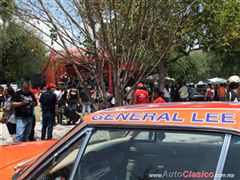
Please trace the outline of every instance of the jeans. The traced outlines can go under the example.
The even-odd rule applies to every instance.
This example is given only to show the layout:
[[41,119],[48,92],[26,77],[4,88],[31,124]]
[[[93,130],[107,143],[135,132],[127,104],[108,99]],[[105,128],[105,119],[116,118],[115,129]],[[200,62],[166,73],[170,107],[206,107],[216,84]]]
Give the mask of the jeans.
[[42,125],[41,140],[45,140],[46,136],[46,132],[47,134],[47,139],[52,139],[53,125],[54,127],[55,119],[55,113],[51,113],[47,112],[48,113],[43,113],[42,116]]
[[83,102],[82,105],[82,117],[84,117],[87,111],[88,114],[92,113],[91,112],[91,107],[90,102]]
[[29,141],[33,141],[34,139],[35,131],[36,121],[36,117],[34,116],[33,118],[31,131],[29,137]]
[[22,118],[16,117],[16,142],[27,142],[29,137],[30,131],[31,133],[32,123],[32,118]]

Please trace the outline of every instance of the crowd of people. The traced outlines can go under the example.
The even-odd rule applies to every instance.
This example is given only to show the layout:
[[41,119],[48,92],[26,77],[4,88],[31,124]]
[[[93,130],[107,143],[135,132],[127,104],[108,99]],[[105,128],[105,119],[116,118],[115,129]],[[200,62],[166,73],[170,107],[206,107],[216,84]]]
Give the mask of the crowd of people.
[[[67,87],[64,83],[60,86],[56,88],[54,84],[48,84],[43,91],[38,91],[30,88],[29,82],[24,82],[21,89],[15,91],[10,85],[5,88],[0,87],[0,110],[4,112],[1,118],[1,123],[5,123],[14,143],[17,142],[35,141],[35,126],[36,122],[35,107],[40,104],[42,116],[41,117],[42,128],[41,133],[41,139],[52,139],[53,128],[56,123],[62,123],[64,116],[68,124],[74,124],[79,120],[81,116],[91,113],[92,108],[92,94],[89,89],[80,85]],[[127,95],[124,101],[124,105],[134,104],[157,103],[177,102],[196,101],[195,96],[197,95],[196,88],[193,84],[188,84],[184,83],[180,85],[175,84],[171,86],[166,86],[162,89],[156,81],[151,87],[143,83],[138,84],[135,90],[130,87],[126,87],[125,92]],[[227,84],[222,83],[218,84],[208,84],[202,96],[202,100],[207,101],[227,101],[240,102],[240,80],[239,76],[231,76],[228,80]],[[114,96],[108,92],[106,92],[106,98],[109,100],[110,106],[114,106]]]
[[[56,88],[54,84],[48,84],[43,91],[39,91],[35,89],[31,89],[28,82],[24,82],[21,89],[20,89],[15,92],[12,87],[1,88],[0,92],[3,98],[1,111],[3,111],[3,114],[1,118],[1,123],[6,123],[6,125],[10,135],[12,136],[13,143],[18,142],[35,141],[35,126],[36,122],[35,107],[40,104],[41,112],[41,121],[42,125],[41,134],[41,140],[52,139],[53,127],[56,123],[55,118],[57,115],[57,122],[62,124],[63,115],[65,115],[67,120],[67,124],[74,124],[80,119],[80,115],[75,112],[82,112],[82,117],[91,112],[90,99],[90,92],[89,92],[81,86],[77,88],[73,87],[69,88],[65,88],[63,85],[61,88]],[[75,119],[71,117],[71,116],[75,116]]]
[[226,83],[214,83],[209,82],[205,84],[206,88],[201,88],[200,90],[192,83],[188,84],[184,83],[180,84],[175,84],[171,86],[166,85],[162,90],[159,86],[157,82],[154,82],[152,87],[146,86],[142,83],[138,83],[137,90],[133,93],[132,100],[132,104],[153,103],[175,102],[198,101],[227,101],[240,102],[240,77],[235,75],[230,77]]

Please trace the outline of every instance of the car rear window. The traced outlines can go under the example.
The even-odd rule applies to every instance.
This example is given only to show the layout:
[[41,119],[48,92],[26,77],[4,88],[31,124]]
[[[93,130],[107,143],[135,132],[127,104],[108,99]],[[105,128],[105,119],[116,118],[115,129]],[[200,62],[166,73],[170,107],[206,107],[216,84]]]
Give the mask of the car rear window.
[[190,178],[188,179],[203,178],[213,179],[224,139],[224,134],[219,133],[187,131],[163,130],[137,130],[133,129],[123,132],[123,130],[103,130],[99,129],[94,132],[90,139],[90,143],[87,147],[81,162],[78,167],[75,177],[75,179],[117,179],[121,180],[140,179],[165,179],[170,178],[181,179]]

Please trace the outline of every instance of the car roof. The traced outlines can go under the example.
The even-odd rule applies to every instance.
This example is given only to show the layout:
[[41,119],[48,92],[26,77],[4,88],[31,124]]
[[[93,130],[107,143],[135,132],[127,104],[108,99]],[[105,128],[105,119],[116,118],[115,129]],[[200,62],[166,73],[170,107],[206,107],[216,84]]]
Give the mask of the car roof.
[[149,126],[160,126],[183,127],[210,128],[226,131],[232,131],[240,133],[240,125],[239,121],[240,117],[240,103],[222,102],[187,102],[185,103],[174,103],[152,104],[145,104],[128,106],[118,107],[111,108],[98,111],[84,117],[84,123],[94,125],[104,125],[109,124],[113,126],[126,125]]

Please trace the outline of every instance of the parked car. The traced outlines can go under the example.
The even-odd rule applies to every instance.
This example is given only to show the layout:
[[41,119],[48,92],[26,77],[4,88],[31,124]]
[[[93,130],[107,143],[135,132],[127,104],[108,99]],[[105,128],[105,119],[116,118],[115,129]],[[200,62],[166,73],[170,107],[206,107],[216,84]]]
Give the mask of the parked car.
[[[13,179],[66,180],[64,179],[77,180],[112,180],[151,179],[166,179],[170,178],[179,179],[240,179],[240,126],[239,121],[240,117],[239,104],[235,103],[176,103],[154,104],[120,107],[102,110],[84,117],[84,121],[73,129],[59,141],[45,141],[39,146],[35,143],[24,143],[8,146],[1,146],[1,166],[0,175],[1,179],[10,179],[13,175]],[[20,163],[20,159],[24,159],[25,162]],[[46,151],[42,154],[44,148]],[[27,161],[28,155],[30,160]]]

